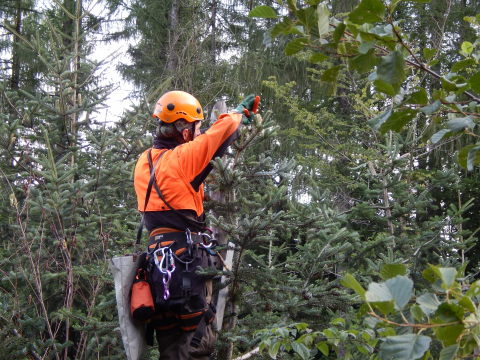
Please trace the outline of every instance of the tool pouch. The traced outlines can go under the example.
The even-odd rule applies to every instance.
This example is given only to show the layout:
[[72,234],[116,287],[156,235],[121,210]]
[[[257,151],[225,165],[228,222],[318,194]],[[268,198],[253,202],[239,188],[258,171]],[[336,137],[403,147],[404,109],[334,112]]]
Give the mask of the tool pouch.
[[154,315],[155,311],[154,303],[150,286],[149,282],[147,280],[147,271],[143,268],[138,268],[135,278],[132,285],[131,294],[130,309],[132,317],[136,320],[144,322],[150,319]]

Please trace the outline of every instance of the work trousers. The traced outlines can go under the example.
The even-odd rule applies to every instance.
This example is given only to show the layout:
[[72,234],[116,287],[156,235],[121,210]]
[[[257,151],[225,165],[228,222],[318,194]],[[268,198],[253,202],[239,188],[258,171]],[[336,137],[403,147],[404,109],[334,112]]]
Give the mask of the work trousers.
[[210,355],[201,355],[197,357],[190,354],[190,342],[195,332],[196,331],[184,332],[178,328],[177,330],[170,332],[164,332],[157,334],[157,340],[159,348],[160,354],[160,360],[188,360],[192,359],[199,360],[208,360]]
[[[208,360],[215,347],[216,337],[215,329],[213,329],[215,321],[213,323],[206,326],[205,333],[201,341],[200,346],[196,349],[190,346],[191,341],[196,331],[190,331],[186,332],[178,328],[167,331],[161,331],[156,333],[157,342],[160,354],[159,360]],[[210,304],[212,297],[212,281],[208,280],[206,283],[206,298],[207,304]]]

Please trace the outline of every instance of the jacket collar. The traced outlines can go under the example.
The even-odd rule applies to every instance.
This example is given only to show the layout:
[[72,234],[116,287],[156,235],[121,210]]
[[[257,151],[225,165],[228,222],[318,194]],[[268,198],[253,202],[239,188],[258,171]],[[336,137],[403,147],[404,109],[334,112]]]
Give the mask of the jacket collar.
[[161,138],[157,137],[154,139],[153,148],[158,149],[172,149],[181,144],[175,139],[173,138]]

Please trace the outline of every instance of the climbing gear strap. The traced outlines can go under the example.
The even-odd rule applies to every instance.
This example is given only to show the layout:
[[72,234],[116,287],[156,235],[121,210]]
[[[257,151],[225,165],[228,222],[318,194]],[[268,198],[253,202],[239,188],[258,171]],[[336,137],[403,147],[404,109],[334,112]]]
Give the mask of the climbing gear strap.
[[191,340],[190,345],[190,346],[194,348],[198,348],[200,345],[202,339],[205,334],[206,328],[207,325],[212,323],[215,317],[216,310],[214,305],[212,302],[209,306],[207,311],[203,313],[202,317],[199,323]]
[[157,234],[150,237],[149,242],[149,253],[153,247],[155,250],[159,247],[169,246],[174,241],[176,245],[174,250],[192,245],[200,244],[207,249],[213,246],[216,241],[207,233],[191,233],[188,229],[184,232],[170,232]]
[[145,214],[148,202],[151,194],[151,190],[154,183],[156,186],[156,182],[155,173],[156,167],[160,160],[166,152],[166,151],[162,152],[158,158],[153,166],[151,164],[151,149],[150,149],[147,156],[149,160],[150,170],[150,177],[149,182],[147,188],[144,206],[144,209],[142,215],[141,221],[138,228],[137,232],[137,236],[136,245],[140,244],[141,238],[142,233],[145,221]]

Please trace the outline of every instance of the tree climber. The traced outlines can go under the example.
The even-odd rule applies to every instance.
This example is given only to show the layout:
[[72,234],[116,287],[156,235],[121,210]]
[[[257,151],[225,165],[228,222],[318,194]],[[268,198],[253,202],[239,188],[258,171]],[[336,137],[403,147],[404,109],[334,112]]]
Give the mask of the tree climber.
[[224,154],[229,145],[239,136],[239,129],[242,124],[250,124],[257,111],[260,97],[250,95],[231,113],[221,115],[215,123],[201,135],[200,128],[204,116],[202,107],[196,98],[184,91],[170,91],[161,96],[156,104],[153,115],[159,121],[153,147],[142,154],[136,164],[134,182],[139,211],[143,212],[143,220],[150,235],[148,249],[149,266],[148,271],[156,313],[147,326],[147,343],[153,344],[153,331],[155,330],[161,360],[207,359],[214,349],[215,337],[212,327],[215,311],[212,302],[212,281],[195,271],[198,267],[205,269],[212,265],[205,228],[205,216],[203,206],[204,195],[203,182],[212,169],[211,160]]

